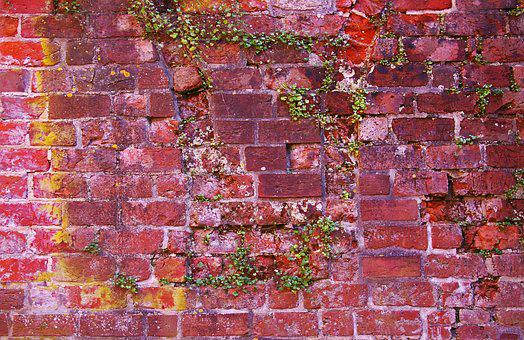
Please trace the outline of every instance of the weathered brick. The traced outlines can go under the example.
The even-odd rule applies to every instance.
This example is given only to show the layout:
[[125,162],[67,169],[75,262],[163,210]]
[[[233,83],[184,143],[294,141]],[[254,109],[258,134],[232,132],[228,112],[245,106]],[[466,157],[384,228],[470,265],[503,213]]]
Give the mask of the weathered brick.
[[124,223],[131,226],[138,225],[169,226],[179,226],[184,224],[185,220],[185,205],[182,203],[167,201],[157,201],[148,203],[138,202],[128,202],[123,205],[123,215]]
[[80,316],[80,325],[79,331],[82,336],[89,336],[122,337],[137,337],[142,336],[144,331],[143,318],[141,314],[121,313],[114,314],[102,313],[100,314],[88,314]]
[[385,145],[387,146],[362,146],[359,151],[361,168],[369,170],[409,169],[421,167],[424,164],[420,147],[408,145],[394,146]]
[[394,119],[392,125],[393,130],[399,140],[408,141],[450,141],[453,136],[454,123],[453,119],[446,119],[442,118],[438,119],[434,118],[430,119],[422,118],[401,118],[397,119]]
[[505,168],[520,168],[524,167],[524,146],[514,145],[507,146],[501,145],[495,145],[486,147],[487,159],[487,165],[494,167]]
[[448,179],[446,174],[442,172],[422,171],[397,171],[393,185],[393,191],[396,196],[409,196],[428,195],[443,196],[448,193]]
[[0,310],[12,310],[21,309],[24,304],[24,297],[25,295],[23,290],[17,289],[2,289],[0,292]]
[[49,169],[49,161],[47,157],[47,151],[42,149],[0,149],[0,171],[45,171]]
[[284,170],[286,169],[286,150],[284,146],[279,147],[248,147],[245,149],[246,165],[246,169],[249,171],[261,171]]
[[242,336],[247,335],[249,331],[248,322],[248,313],[235,313],[233,314],[186,314],[182,315],[182,334],[185,336]]
[[154,315],[147,315],[147,322],[148,336],[155,337],[177,337],[177,329],[178,315]]
[[215,130],[221,141],[232,144],[250,144],[254,143],[255,139],[255,123],[252,121],[228,121],[214,120]]
[[384,227],[364,227],[364,243],[367,249],[379,249],[392,247],[397,248],[415,249],[424,250],[427,248],[428,241],[426,228],[414,227],[404,227],[388,226]]
[[74,334],[76,318],[72,315],[50,314],[41,315],[19,314],[13,316],[13,329],[12,331],[14,336],[70,336]]
[[45,225],[57,225],[60,223],[61,215],[61,208],[59,204],[30,202],[26,202],[22,203],[0,203],[0,223],[4,226],[22,226]]
[[452,0],[425,0],[421,1],[403,0],[397,0],[393,2],[393,9],[400,11],[412,11],[435,10],[442,10],[446,9],[451,8],[452,4]]
[[21,28],[21,33],[22,37],[31,38],[78,38],[82,36],[83,32],[83,25],[77,16],[63,15],[41,15],[39,16],[31,16],[22,19]]
[[317,197],[321,196],[321,180],[320,175],[310,174],[263,174],[259,176],[259,197],[273,198],[286,197]]
[[2,84],[2,88],[0,92],[24,92],[27,90],[30,77],[27,70],[0,70],[0,84]]
[[480,255],[472,255],[451,256],[449,255],[432,255],[428,256],[424,269],[427,275],[431,277],[437,277],[441,278],[452,277],[473,278],[486,276],[487,274],[486,267]]
[[181,169],[181,151],[176,148],[140,148],[130,147],[120,152],[120,166],[125,171],[161,172]]
[[4,258],[0,260],[0,282],[27,282],[31,281],[37,277],[38,273],[46,272],[47,266],[47,260],[43,259],[19,258]]
[[366,195],[385,195],[389,194],[390,190],[390,178],[388,174],[376,174],[369,173],[365,174],[362,174],[359,179],[359,189],[361,194]]
[[278,143],[320,143],[320,130],[314,122],[310,121],[304,121],[296,122],[289,120],[274,120],[272,121],[263,121],[259,122],[259,141],[262,143],[269,143],[273,144]]
[[105,95],[76,95],[76,94],[70,97],[62,95],[51,95],[49,99],[49,119],[69,119],[91,117],[99,117],[108,116],[110,113],[110,105],[111,105],[109,96]]
[[353,316],[350,311],[334,310],[329,310],[322,313],[322,332],[327,335],[334,336],[352,336],[354,333],[353,320]]
[[435,62],[457,61],[464,60],[466,56],[465,50],[466,44],[464,41],[456,39],[448,39],[428,37],[423,37],[419,38],[408,38],[403,40],[403,42],[408,59],[415,62],[423,62],[427,60]]
[[488,62],[516,62],[524,60],[524,53],[522,52],[524,48],[524,44],[521,39],[510,37],[507,38],[503,37],[499,37],[495,38],[489,38],[483,41],[483,47],[482,54]]
[[362,264],[363,276],[369,278],[400,277],[417,277],[421,276],[421,258],[418,256],[397,256],[393,257],[362,257]]
[[417,220],[419,215],[418,210],[418,203],[414,200],[405,199],[405,200],[394,199],[390,200],[384,199],[365,199],[361,201],[361,218],[365,221],[413,221]]
[[423,86],[428,83],[428,76],[424,69],[424,65],[413,63],[406,64],[408,65],[392,68],[386,65],[377,65],[368,77],[368,81],[372,84],[377,86],[392,87],[401,86],[410,87]]
[[11,198],[27,198],[27,188],[28,190],[27,181],[27,176],[23,175],[0,175],[0,198],[10,199]]
[[0,122],[0,145],[19,145],[24,144],[27,133],[28,128],[28,124],[24,122],[14,122],[6,121],[4,122]]
[[255,314],[254,319],[254,333],[259,336],[298,336],[296,337],[314,336],[318,335],[318,324],[316,318],[316,314],[311,312],[296,312],[292,313],[288,312],[276,312],[269,314]]
[[414,281],[412,282],[398,282],[378,283],[373,285],[371,293],[372,300],[375,305],[392,306],[403,306],[430,307],[436,305],[436,293],[431,283],[424,281]]
[[53,170],[66,171],[90,172],[93,171],[105,171],[113,169],[116,167],[116,153],[114,149],[91,148],[84,149],[52,149],[51,160]]
[[422,332],[422,326],[419,313],[418,311],[395,311],[373,310],[367,310],[356,313],[357,331],[361,334],[365,334],[399,336],[407,336],[420,335]]
[[12,41],[0,42],[0,64],[5,65],[28,66],[45,66],[54,65],[58,63],[60,59],[60,46],[47,40],[43,39],[39,42],[21,41],[16,42]]
[[0,16],[0,37],[9,37],[14,36],[17,34],[18,26],[18,18],[14,17],[4,16]]
[[468,145],[460,147],[453,145],[446,145],[444,146],[431,146],[427,148],[427,161],[428,167],[435,169],[460,169],[477,168],[480,164],[481,158],[479,146],[473,145]]
[[72,123],[62,122],[31,122],[29,130],[29,136],[31,145],[42,146],[72,146],[76,145],[76,133],[75,128]]
[[259,118],[270,117],[272,114],[272,96],[265,94],[214,94],[209,97],[210,107],[214,116],[218,118],[241,118],[245,119],[250,118]]

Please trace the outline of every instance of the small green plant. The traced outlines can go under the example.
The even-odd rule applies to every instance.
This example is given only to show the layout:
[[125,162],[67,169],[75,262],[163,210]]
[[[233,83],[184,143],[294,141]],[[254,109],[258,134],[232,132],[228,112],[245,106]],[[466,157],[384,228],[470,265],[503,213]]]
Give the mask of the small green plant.
[[514,200],[518,198],[519,196],[524,194],[524,169],[518,169],[520,170],[516,170],[514,174],[515,178],[515,184],[511,188],[506,191],[505,195],[508,200]]
[[352,96],[352,104],[353,116],[352,114],[353,121],[357,122],[362,120],[362,115],[365,111],[367,108],[367,103],[366,99],[367,95],[367,91],[364,89],[360,88],[351,92]]
[[499,95],[503,93],[502,90],[498,89],[494,89],[492,85],[490,84],[486,84],[481,87],[476,89],[475,91],[478,97],[476,104],[478,111],[479,114],[485,114],[490,101],[489,97],[493,94],[495,95]]
[[310,258],[311,253],[316,250],[320,252],[325,258],[331,258],[333,253],[332,245],[333,241],[333,233],[340,227],[328,217],[321,217],[316,222],[294,229],[294,234],[299,238],[299,243],[295,244],[290,247],[290,253],[287,260],[295,262],[298,266],[298,273],[291,275],[286,274],[280,270],[275,271],[279,279],[279,289],[286,289],[295,292],[309,287],[313,281],[313,272],[311,267]]
[[508,11],[508,14],[512,16],[519,16],[523,14],[524,12],[524,6],[523,8],[520,4],[516,6],[518,7],[513,8]]
[[401,38],[397,38],[397,53],[389,59],[384,59],[380,60],[380,64],[394,66],[392,65],[400,66],[406,64],[408,61],[407,56],[404,45]]
[[94,240],[88,244],[84,249],[84,251],[95,255],[100,253],[101,251],[98,240]]
[[470,135],[466,137],[461,136],[457,138],[455,138],[454,142],[459,148],[463,148],[464,145],[473,145],[475,141],[479,139],[479,137],[474,135]]
[[340,198],[344,200],[348,200],[352,198],[352,197],[351,193],[346,190],[343,190],[340,196]]
[[[214,276],[210,275],[204,278],[195,279],[190,276],[186,277],[187,282],[199,286],[211,286],[215,288],[222,288],[227,290],[232,289],[242,289],[242,291],[247,291],[247,286],[253,286],[260,280],[258,270],[254,263],[254,258],[250,255],[251,247],[245,244],[245,231],[240,230],[236,233],[240,236],[239,245],[234,253],[227,256],[230,262],[228,269],[228,273],[225,275]],[[238,295],[238,292],[234,291],[232,295]]]
[[514,92],[518,92],[520,91],[520,87],[517,82],[515,78],[515,76],[513,72],[511,72],[509,78],[510,85],[509,86],[510,91]]
[[195,200],[199,202],[215,202],[220,200],[224,197],[223,196],[222,194],[218,194],[210,198],[209,198],[202,194],[198,194],[196,195],[195,196]]
[[430,74],[432,74],[433,70],[433,61],[430,60],[426,60],[424,63],[425,67],[425,71],[424,72],[429,75]]
[[478,37],[476,38],[475,51],[475,57],[474,55],[473,60],[475,63],[482,64],[486,64],[486,62],[483,55],[483,39],[482,37]]
[[495,247],[496,248],[490,249],[479,249],[475,251],[480,254],[482,257],[486,258],[490,257],[495,254],[500,255],[504,253],[499,249]]
[[69,14],[75,14],[80,13],[81,7],[77,0],[67,0],[63,1],[57,0],[53,0],[54,8],[54,9],[56,13]]
[[314,99],[314,94],[310,93],[311,89],[307,88],[299,87],[295,84],[292,85],[284,84],[279,88],[280,100],[288,105],[291,118],[294,120],[297,120],[311,118],[316,109],[316,103]]
[[138,287],[136,278],[128,276],[122,273],[117,273],[115,276],[114,280],[114,284],[115,286],[129,291],[134,294],[138,293]]

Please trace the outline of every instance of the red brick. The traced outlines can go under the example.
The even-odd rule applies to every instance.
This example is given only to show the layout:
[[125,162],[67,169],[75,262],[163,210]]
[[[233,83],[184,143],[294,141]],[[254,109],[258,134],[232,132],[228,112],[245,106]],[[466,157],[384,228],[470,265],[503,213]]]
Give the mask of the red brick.
[[174,198],[183,197],[186,192],[187,182],[188,182],[186,178],[180,175],[162,175],[157,177],[157,193],[159,197]]
[[25,295],[23,290],[17,289],[0,289],[0,310],[14,310],[23,308],[24,302],[24,297]]
[[156,261],[154,265],[154,272],[157,279],[167,279],[173,282],[183,282],[185,279],[186,271],[185,258],[170,257],[162,258]]
[[27,70],[0,70],[0,83],[2,86],[1,92],[23,92],[27,91],[28,86],[30,78],[30,76]]
[[139,89],[165,89],[169,84],[166,74],[162,68],[154,66],[149,66],[147,67],[141,67],[139,70],[139,74],[138,85]]
[[5,254],[16,254],[23,253],[26,248],[27,240],[26,235],[16,232],[8,231],[10,232],[4,231],[0,231],[0,239],[2,239],[2,244],[0,244],[0,251]]
[[488,323],[490,319],[490,313],[486,311],[482,310],[472,310],[462,309],[464,310],[460,310],[460,319],[461,323],[466,324],[471,324],[480,325]]
[[359,189],[361,194],[366,195],[388,195],[390,191],[390,178],[388,174],[371,174],[362,174],[359,179]]
[[120,271],[127,275],[135,278],[139,281],[145,281],[151,276],[150,259],[133,257],[125,257],[120,264]]
[[102,38],[140,37],[142,34],[142,28],[139,21],[131,15],[127,14],[120,14],[109,13],[90,16],[91,19],[89,32],[91,37]]
[[81,65],[92,64],[94,60],[96,46],[92,41],[75,40],[71,41],[68,41],[66,45],[66,61],[68,65]]
[[146,139],[146,132],[148,127],[146,119],[132,119],[118,118],[116,119],[94,119],[89,121],[81,122],[82,138],[82,144],[85,146],[107,146],[137,144],[143,143]]
[[255,139],[255,123],[252,121],[227,121],[215,120],[214,123],[216,132],[221,141],[225,143],[232,144],[250,144],[254,143]]
[[41,42],[20,41],[0,42],[0,64],[5,65],[30,66],[45,66],[54,65],[58,63],[60,59],[59,51],[59,47],[56,43],[52,43],[43,39]]
[[319,281],[312,286],[309,291],[304,294],[304,306],[306,309],[327,308],[335,308],[365,306],[367,302],[367,286],[360,284],[332,283]]
[[262,85],[262,77],[258,68],[239,68],[237,69],[222,69],[213,71],[211,76],[214,88],[218,90],[231,90],[254,89],[260,89]]
[[386,226],[384,227],[366,227],[364,230],[364,237],[365,247],[371,249],[379,249],[392,247],[399,248],[414,249],[425,250],[428,244],[426,228],[414,227],[406,227]]
[[259,176],[259,197],[271,198],[286,197],[317,197],[321,196],[321,180],[320,175],[310,174],[263,174]]
[[421,259],[417,256],[399,256],[395,257],[362,257],[362,264],[363,276],[368,278],[399,277],[417,277],[421,276]]
[[255,314],[254,319],[254,334],[258,336],[294,336],[298,337],[313,336],[318,336],[318,324],[316,314],[311,312],[276,312],[269,314]]
[[2,149],[0,152],[0,171],[45,171],[49,169],[49,162],[47,158],[47,151],[40,149]]
[[442,94],[430,93],[421,94],[417,96],[418,109],[423,112],[430,113],[464,112],[468,113],[473,111],[475,106],[476,97],[472,94],[459,93],[455,94],[447,92],[440,93]]
[[0,203],[0,223],[4,226],[22,226],[45,225],[57,225],[60,223],[61,215],[61,208],[59,204],[30,202],[26,202],[22,203]]
[[435,306],[436,302],[436,293],[431,283],[423,281],[415,281],[411,282],[388,282],[374,285],[372,288],[371,294],[374,305],[391,306],[404,306],[427,307]]
[[425,264],[425,272],[427,276],[443,278],[452,277],[473,278],[487,276],[486,267],[480,255],[466,255],[457,256],[447,255],[429,255]]
[[483,208],[480,200],[470,199],[471,200],[466,200],[461,201],[455,200],[439,200],[423,202],[423,208],[432,222],[439,221],[454,221],[463,220],[465,215],[474,220],[482,220],[484,217]]
[[105,171],[114,169],[116,165],[116,150],[108,149],[87,148],[89,149],[53,149],[51,158],[52,160],[52,166],[54,170],[65,171],[91,172],[92,171]]
[[51,95],[49,98],[49,119],[70,119],[92,117],[102,117],[110,115],[110,105],[111,105],[109,96],[105,95],[76,95],[69,97],[62,95]]
[[248,335],[249,330],[247,313],[235,313],[231,314],[186,314],[182,315],[182,336],[195,336],[199,337],[206,336],[244,336]]
[[139,225],[168,226],[179,226],[185,224],[185,204],[176,202],[167,201],[145,202],[128,202],[123,205],[123,219],[125,224],[130,226]]
[[485,13],[481,12],[475,13],[468,13],[468,15],[458,12],[454,12],[446,15],[444,20],[445,32],[450,35],[466,36],[473,35],[501,35],[505,33],[505,24],[503,16],[498,13]]
[[524,255],[520,254],[505,254],[503,255],[496,255],[492,257],[493,267],[493,274],[497,276],[501,276],[520,277],[524,275]]
[[286,170],[286,149],[283,145],[279,147],[248,147],[245,149],[246,163],[246,169],[249,171],[261,171]]
[[409,145],[405,146],[391,146],[387,145],[385,146],[364,146],[359,149],[360,160],[359,164],[362,169],[377,170],[402,169],[418,168],[423,166],[423,162],[421,148]]
[[430,119],[422,118],[401,118],[393,120],[392,125],[393,130],[399,140],[406,141],[449,141],[453,138],[454,130],[454,123],[453,119],[446,119],[442,118],[438,119],[434,118]]
[[111,337],[138,337],[143,335],[144,329],[142,315],[136,314],[127,314],[119,313],[117,314],[88,314],[80,316],[80,335],[85,336],[94,336],[98,337],[102,336]]
[[[470,11],[474,12],[479,10],[500,9],[509,9],[513,8],[517,5],[518,1],[514,0],[491,0],[487,1],[471,0],[459,0],[457,3],[457,8],[462,11]],[[466,12],[465,15],[469,15]]]
[[524,302],[524,286],[523,282],[505,281],[501,280],[497,282],[489,280],[485,280],[475,285],[475,306],[486,308],[495,307],[499,308],[510,307],[520,307]]
[[420,38],[408,38],[403,40],[407,56],[410,61],[419,62],[423,62],[427,60],[435,62],[457,61],[465,59],[466,55],[465,51],[466,45],[464,41],[456,39],[448,39],[428,37],[424,37]]
[[83,27],[82,23],[77,16],[65,15],[58,15],[55,14],[51,15],[46,15],[26,17],[22,19],[21,30],[22,37],[29,38],[80,38],[83,34]]
[[373,310],[366,310],[357,313],[357,330],[359,334],[385,335],[400,336],[407,336],[420,335],[422,332],[422,326],[419,313],[418,311],[395,311]]
[[49,314],[41,315],[26,315],[21,314],[13,316],[13,336],[72,336],[75,332],[75,326],[76,318],[72,315]]
[[407,196],[430,195],[443,196],[448,193],[448,179],[446,174],[441,172],[421,171],[398,171],[395,176],[393,191],[396,196]]
[[75,128],[72,123],[62,122],[31,122],[29,129],[29,136],[31,145],[42,146],[72,146],[76,145],[76,133]]
[[520,39],[516,37],[509,37],[507,38],[501,37],[499,38],[488,38],[483,41],[483,47],[482,54],[487,62],[516,62],[524,60],[524,42]]
[[260,143],[269,143],[273,144],[278,143],[320,143],[320,131],[317,125],[311,121],[304,121],[296,122],[288,120],[276,120],[274,121],[261,121],[259,124],[259,139]]
[[69,202],[67,206],[68,221],[73,225],[115,225],[116,221],[117,211],[116,202],[86,202],[77,201],[73,202]]
[[451,8],[452,4],[452,0],[424,0],[420,1],[406,0],[394,0],[393,3],[393,9],[399,11],[412,11],[435,10],[442,10],[446,9]]
[[453,145],[446,145],[444,146],[430,146],[427,150],[427,163],[429,168],[436,169],[461,169],[476,168],[480,166],[481,157],[479,147],[474,145],[467,145],[460,147]]
[[0,175],[0,198],[7,198],[5,199],[14,198],[27,198],[27,176],[23,175],[19,176],[20,175]]
[[268,298],[268,302],[271,309],[288,309],[297,307],[298,303],[298,294],[290,291],[281,290],[276,288],[272,286],[269,290]]
[[487,160],[487,164],[488,166],[504,168],[524,168],[524,146],[516,145],[509,146],[499,145],[486,146]]
[[161,230],[155,230],[145,229],[140,231],[114,230],[105,230],[100,233],[100,247],[105,251],[112,254],[151,254],[162,247],[163,233]]
[[461,120],[461,136],[468,137],[472,135],[479,137],[480,140],[485,141],[504,141],[508,142],[512,140],[513,121],[512,119],[500,118],[473,118]]
[[47,13],[51,12],[52,8],[52,2],[48,0],[36,0],[32,1],[22,0],[11,0],[8,2],[4,2],[0,3],[0,12],[5,13],[21,13],[25,14],[42,13]]
[[0,110],[0,117],[3,119],[36,119],[40,117],[47,109],[48,102],[47,101],[47,97],[43,96],[38,97],[6,97],[0,98],[0,104],[4,110]]
[[272,114],[272,107],[271,103],[272,99],[272,95],[262,94],[214,94],[210,96],[210,107],[215,118],[241,118],[245,119],[252,118],[259,118],[270,117]]
[[498,310],[495,317],[496,321],[504,325],[521,328],[521,330],[524,326],[524,312],[520,310]]
[[146,40],[133,40],[129,39],[123,40],[117,39],[119,40],[110,40],[99,42],[99,48],[98,59],[100,63],[105,65],[110,64],[139,64],[157,61],[157,56],[155,50],[151,42]]
[[124,150],[120,153],[120,166],[125,171],[161,172],[181,169],[181,153],[180,149],[167,147],[161,148],[139,148],[131,147]]
[[41,198],[87,198],[87,184],[85,178],[76,174],[58,173],[53,173],[51,174],[35,174],[33,180],[34,185],[33,190],[34,197]]
[[488,171],[484,172],[473,172],[457,178],[453,178],[453,186],[454,192],[458,195],[473,196],[494,194],[495,195],[503,194],[514,185],[515,181],[513,174],[509,172],[497,171]]
[[432,247],[438,249],[450,249],[459,248],[462,244],[463,241],[461,229],[457,226],[453,225],[432,225],[431,230],[432,243]]
[[508,249],[517,249],[519,246],[519,241],[520,233],[518,227],[515,225],[501,228],[495,225],[484,225],[477,227],[470,227],[464,228],[465,245],[474,249],[492,250],[492,249],[497,248],[501,250]]
[[333,336],[351,336],[354,334],[353,317],[351,311],[329,310],[322,313],[322,330],[323,334]]
[[70,89],[69,82],[67,76],[66,71],[62,70],[38,70],[34,72],[31,87],[32,91],[36,93],[51,92],[65,92]]
[[83,256],[76,256],[58,257],[53,260],[53,265],[54,273],[53,278],[58,281],[67,282],[106,281],[114,277],[116,270],[116,265],[115,260],[107,257],[82,255]]
[[366,199],[361,201],[361,218],[365,221],[416,221],[419,215],[418,210],[418,203],[414,200],[402,200]]
[[0,37],[9,37],[14,36],[17,34],[18,24],[18,18],[6,16],[0,16]]
[[215,46],[211,47],[204,48],[202,56],[206,62],[213,64],[236,64],[240,62],[243,54],[238,44],[226,43],[217,43]]
[[31,281],[35,279],[38,273],[45,272],[47,268],[47,260],[43,259],[19,258],[4,258],[0,260],[0,282],[6,283],[7,282],[26,282]]
[[22,145],[25,141],[25,137],[27,134],[28,127],[27,123],[23,122],[14,122],[6,121],[4,122],[0,122],[0,145]]
[[417,15],[413,14],[391,14],[388,18],[386,29],[396,34],[404,36],[414,36],[437,35],[439,31],[439,17],[435,14],[423,14]]
[[148,315],[147,318],[148,331],[147,335],[151,337],[177,337],[177,327],[178,315]]
[[[248,288],[246,292],[239,288],[234,288],[230,291],[226,291],[220,288],[207,287],[202,289],[200,293],[200,297],[202,302],[202,307],[205,309],[218,309],[220,308],[237,310],[244,309],[260,309],[264,304],[265,299],[264,286],[254,286],[252,289]],[[237,296],[233,295],[233,292],[238,292]],[[230,265],[226,261],[225,266]]]
[[413,87],[426,85],[428,82],[428,76],[425,72],[424,65],[412,63],[409,64],[392,68],[386,65],[377,65],[368,77],[368,81],[373,85],[380,86],[388,86],[393,87],[398,86]]

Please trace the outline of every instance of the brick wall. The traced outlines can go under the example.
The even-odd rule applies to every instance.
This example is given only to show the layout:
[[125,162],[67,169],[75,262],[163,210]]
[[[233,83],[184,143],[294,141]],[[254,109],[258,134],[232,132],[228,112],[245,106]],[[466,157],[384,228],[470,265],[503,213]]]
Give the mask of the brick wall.
[[[56,14],[52,0],[0,0],[0,336],[201,337],[205,336],[276,337],[356,336],[481,339],[521,339],[524,335],[524,259],[522,253],[522,221],[499,223],[522,215],[524,199],[506,200],[505,192],[516,184],[514,171],[524,168],[523,80],[524,68],[523,17],[516,14],[517,0],[394,0],[381,26],[372,24],[387,4],[382,0],[252,0],[243,2],[255,29],[283,29],[305,34],[346,32],[353,44],[341,54],[368,92],[366,113],[357,125],[348,120],[337,132],[361,141],[358,160],[345,159],[325,143],[325,133],[310,120],[292,121],[276,90],[283,81],[318,88],[324,75],[315,58],[280,45],[259,55],[229,43],[207,50],[200,66],[214,83],[212,90],[197,92],[203,81],[195,65],[182,56],[174,43],[159,44],[143,38],[142,25],[128,14],[125,0],[80,0],[80,14]],[[241,242],[235,228],[246,227],[246,238],[264,278],[287,261],[284,255],[294,241],[290,228],[330,215],[341,227],[333,241],[334,257],[330,260],[311,254],[314,283],[307,292],[278,291],[275,281],[262,281],[247,293],[185,284],[185,274],[201,277],[228,272],[229,255]],[[352,113],[352,96],[337,91],[323,98],[325,107],[343,117]],[[116,272],[138,279],[137,294],[112,285]],[[188,143],[180,143],[182,118],[197,117],[185,131]],[[216,146],[198,142],[217,137],[224,143]],[[85,250],[94,241],[101,251],[96,255]],[[482,88],[489,90],[484,110],[480,101]],[[389,65],[402,54],[407,62]]]

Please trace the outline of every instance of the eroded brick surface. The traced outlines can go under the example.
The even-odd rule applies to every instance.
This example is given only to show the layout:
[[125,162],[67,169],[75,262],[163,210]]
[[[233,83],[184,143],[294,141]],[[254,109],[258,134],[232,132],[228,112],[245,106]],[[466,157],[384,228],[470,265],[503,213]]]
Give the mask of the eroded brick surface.
[[[233,43],[220,43],[204,51],[201,63],[192,63],[172,41],[160,44],[143,38],[144,26],[128,13],[126,0],[82,0],[80,14],[56,13],[59,0],[0,0],[0,337],[221,338],[327,338],[522,339],[524,335],[524,268],[522,215],[524,207],[522,188],[509,199],[505,193],[516,184],[515,171],[524,169],[524,95],[518,86],[524,86],[524,15],[518,15],[518,0],[394,0],[388,5],[386,0],[260,0],[240,1],[254,33],[283,29],[310,35],[347,33],[351,45],[337,55],[349,63],[349,80],[363,79],[367,104],[361,122],[352,121],[354,96],[338,91],[321,96],[322,107],[341,117],[337,133],[363,143],[351,159],[325,144],[327,134],[312,120],[294,121],[276,91],[284,82],[319,88],[325,75],[317,57],[281,44],[259,54]],[[271,278],[277,268],[293,274],[298,270],[286,254],[297,239],[291,228],[317,219],[326,214],[343,227],[334,234],[332,260],[315,252],[310,256],[313,284],[308,292],[281,291]],[[244,226],[245,239],[260,270],[260,281],[248,292],[187,284],[187,274],[200,279],[229,273],[232,255],[243,240],[235,231]],[[139,288],[136,294],[114,286],[116,272],[136,278]],[[182,1],[185,11],[210,9],[214,1]],[[203,91],[208,81],[214,87]]]

